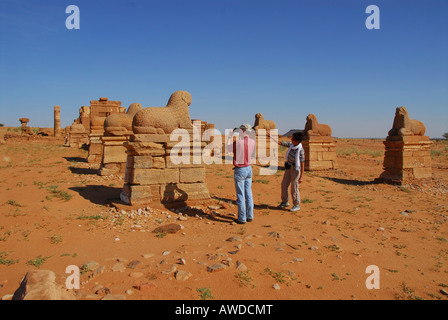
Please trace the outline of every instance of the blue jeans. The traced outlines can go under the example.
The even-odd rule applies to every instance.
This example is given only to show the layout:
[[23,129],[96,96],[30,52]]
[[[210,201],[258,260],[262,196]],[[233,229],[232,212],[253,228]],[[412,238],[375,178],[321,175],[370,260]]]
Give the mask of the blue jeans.
[[253,219],[253,213],[254,205],[251,187],[252,183],[252,169],[250,165],[246,167],[235,167],[234,172],[234,176],[236,192],[237,196],[238,216],[238,220],[245,223],[247,219]]

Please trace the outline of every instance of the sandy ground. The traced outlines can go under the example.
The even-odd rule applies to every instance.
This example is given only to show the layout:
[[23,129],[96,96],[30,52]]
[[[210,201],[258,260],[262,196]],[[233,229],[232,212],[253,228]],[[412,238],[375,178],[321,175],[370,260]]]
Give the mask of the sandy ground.
[[[253,190],[255,205],[255,220],[244,225],[231,223],[237,214],[232,165],[207,165],[207,182],[212,200],[183,204],[176,210],[151,203],[139,213],[128,208],[115,209],[108,204],[118,198],[123,184],[122,176],[101,177],[96,174],[99,165],[86,163],[87,151],[62,146],[62,141],[38,139],[29,140],[11,139],[0,147],[0,298],[13,294],[28,271],[37,269],[54,271],[60,284],[65,285],[67,265],[77,265],[83,270],[81,288],[75,292],[78,299],[100,299],[109,293],[132,299],[232,300],[371,299],[448,299],[440,290],[448,290],[448,159],[447,144],[440,140],[433,147],[433,179],[430,183],[400,187],[372,182],[382,173],[383,144],[380,140],[338,139],[338,170],[307,172],[300,188],[302,202],[301,211],[294,213],[276,208],[280,201],[280,187],[283,171],[270,176],[259,175],[259,166],[254,165]],[[380,289],[366,289],[366,267],[376,265],[379,271]],[[155,228],[170,223],[180,224],[183,228],[176,234],[152,233]],[[209,272],[207,267],[223,261],[227,267],[221,271]],[[102,266],[104,271],[89,279],[93,269]],[[187,271],[188,279],[180,279],[180,271]]]

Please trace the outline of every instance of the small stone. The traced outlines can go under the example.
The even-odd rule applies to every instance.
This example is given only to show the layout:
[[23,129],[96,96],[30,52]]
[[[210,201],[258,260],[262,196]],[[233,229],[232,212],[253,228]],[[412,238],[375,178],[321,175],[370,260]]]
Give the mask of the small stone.
[[171,254],[170,253],[170,251],[164,251],[162,254],[163,256]]
[[109,294],[111,294],[111,293],[110,289],[106,287],[103,287],[95,291],[95,293],[96,295],[105,296]]
[[177,263],[181,265],[185,265],[186,264],[186,260],[181,258],[180,257],[177,261]]
[[158,227],[153,230],[154,233],[167,233],[172,234],[176,233],[181,230],[181,226],[178,224],[172,223],[174,224],[170,224]]
[[89,261],[83,264],[84,269],[86,270],[90,270],[92,271],[96,269],[97,267],[98,269],[99,264],[98,262],[91,260],[93,261]]
[[276,283],[273,285],[273,288],[276,290],[280,290],[280,285]]
[[118,262],[112,267],[112,271],[117,272],[123,272],[125,269],[125,267],[123,263],[119,262]]
[[207,267],[207,271],[210,272],[218,272],[223,270],[227,267],[225,265],[220,263],[217,263]]
[[239,271],[247,271],[247,266],[242,263],[241,261],[237,261],[236,264],[236,269]]
[[128,295],[133,295],[134,293],[135,292],[131,289],[129,289],[124,292]]
[[142,257],[146,259],[150,258],[154,256],[154,253],[145,253],[147,254],[143,254]]
[[318,247],[316,246],[311,246],[309,249],[313,251],[317,251],[318,249]]
[[181,281],[185,281],[191,277],[192,275],[191,273],[186,271],[180,270],[179,270],[175,272],[174,276],[176,279],[177,280]]
[[138,278],[143,276],[145,274],[142,272],[133,272],[128,275],[133,278]]
[[134,260],[130,262],[127,266],[127,268],[134,269],[141,263],[139,260]]
[[103,298],[100,300],[126,300],[126,295],[119,295],[109,294],[107,295]]
[[233,242],[238,242],[242,241],[241,237],[237,236],[233,236],[235,237],[231,237],[226,240],[226,241]]
[[406,212],[400,212],[400,214],[404,216],[408,216],[408,213]]
[[150,289],[156,288],[158,286],[155,283],[151,282],[147,282],[136,285],[133,286],[134,288],[139,290],[140,291],[144,291]]
[[448,290],[444,289],[440,289],[440,292],[444,295],[448,295]]

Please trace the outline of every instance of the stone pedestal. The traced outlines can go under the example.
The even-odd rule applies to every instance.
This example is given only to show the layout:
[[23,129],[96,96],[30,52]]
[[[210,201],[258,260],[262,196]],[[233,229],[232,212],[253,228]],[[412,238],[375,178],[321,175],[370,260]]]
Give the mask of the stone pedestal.
[[78,148],[82,148],[84,144],[88,144],[89,142],[89,138],[87,133],[81,132],[70,132],[69,135],[69,143],[68,143],[70,147]]
[[326,170],[331,169],[337,169],[336,139],[330,136],[310,136],[302,141],[302,145],[305,151],[305,170],[308,171]]
[[167,203],[195,200],[209,199],[210,197],[205,180],[206,176],[205,167],[201,160],[202,149],[206,143],[199,141],[193,141],[190,134],[186,135],[182,142],[170,142],[170,135],[160,134],[139,134],[130,136],[130,141],[124,143],[127,155],[125,182],[120,198],[124,203],[132,205],[148,204],[154,201],[158,202]]
[[417,180],[422,181],[430,180],[432,176],[431,160],[430,147],[432,143],[427,136],[407,136],[401,137],[397,136],[387,137],[385,143],[385,153],[383,165],[385,171],[375,181],[401,185]]
[[101,133],[92,133],[88,135],[89,139],[89,153],[87,159],[88,163],[100,163],[102,159],[103,149],[102,138],[103,134]]
[[278,144],[272,141],[271,145],[271,139],[265,134],[270,130],[260,129],[255,131],[256,133],[256,144],[255,155],[257,163],[261,165],[266,165],[268,164],[272,166],[278,166],[279,162],[281,164],[284,162],[282,158],[279,161],[278,155]]
[[119,174],[125,174],[127,157],[126,150],[124,143],[128,141],[128,136],[105,136],[101,137],[103,149],[101,166],[99,170],[98,174],[104,176],[104,175]]

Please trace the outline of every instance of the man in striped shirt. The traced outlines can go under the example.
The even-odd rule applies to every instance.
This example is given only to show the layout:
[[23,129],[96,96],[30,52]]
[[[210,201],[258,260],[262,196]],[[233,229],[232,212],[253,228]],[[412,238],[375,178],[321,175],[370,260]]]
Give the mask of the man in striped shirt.
[[299,186],[303,179],[305,157],[305,153],[301,143],[303,139],[303,132],[295,132],[291,138],[291,142],[281,142],[277,141],[278,144],[289,148],[288,149],[286,154],[285,171],[281,185],[281,199],[282,201],[278,208],[284,209],[290,206],[289,201],[288,186],[291,185],[291,192],[293,203],[293,207],[289,210],[292,212],[300,211],[300,197]]

